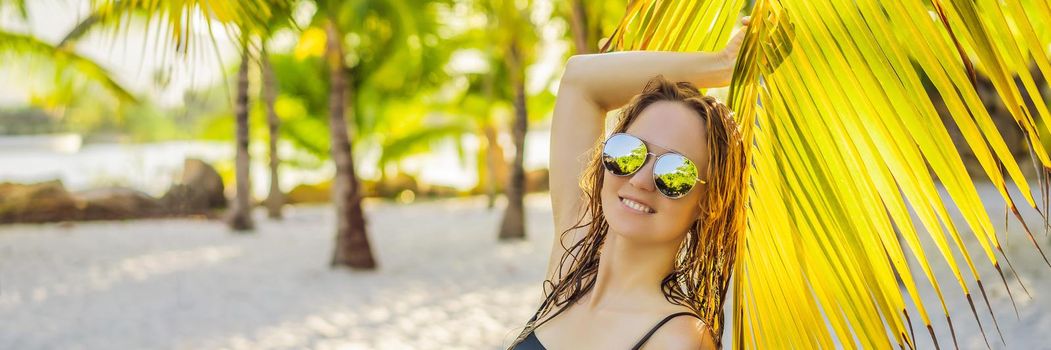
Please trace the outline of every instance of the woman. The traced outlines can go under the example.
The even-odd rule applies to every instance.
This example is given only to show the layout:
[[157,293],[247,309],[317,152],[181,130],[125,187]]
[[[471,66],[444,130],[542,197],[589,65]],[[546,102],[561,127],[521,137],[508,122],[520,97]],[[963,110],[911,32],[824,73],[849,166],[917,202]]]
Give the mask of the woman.
[[[552,125],[550,187],[555,226],[561,238],[554,240],[545,283],[546,299],[510,349],[622,349],[633,345],[635,349],[714,349],[720,346],[723,300],[733,264],[737,235],[743,228],[745,159],[737,126],[728,108],[712,97],[701,95],[696,89],[728,85],[743,37],[744,29],[735,34],[725,49],[717,53],[626,52],[573,56],[568,62],[558,92]],[[622,107],[619,120],[610,137],[602,141],[605,112]]]

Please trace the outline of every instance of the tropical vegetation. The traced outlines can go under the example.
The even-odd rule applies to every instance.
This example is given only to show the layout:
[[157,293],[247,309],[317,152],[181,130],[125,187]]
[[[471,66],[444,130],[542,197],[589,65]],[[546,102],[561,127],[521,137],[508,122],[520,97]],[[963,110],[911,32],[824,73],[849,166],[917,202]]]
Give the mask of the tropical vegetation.
[[[1035,82],[1051,76],[1049,59],[1051,7],[1044,1],[868,1],[758,0],[750,12],[752,18],[728,96],[750,153],[749,197],[745,237],[739,238],[733,286],[733,347],[738,348],[916,348],[916,337],[931,337],[936,346],[960,346],[945,303],[944,282],[935,278],[929,260],[942,258],[949,267],[988,343],[1000,330],[983,283],[990,277],[978,275],[976,253],[998,272],[991,283],[1002,283],[1013,300],[1026,286],[1009,287],[1004,269],[1014,270],[947,128],[956,127],[986,177],[998,190],[1010,214],[1022,225],[1030,242],[1051,267],[1033,230],[1047,226],[1048,175],[1051,163],[1042,139],[1046,139],[1048,104]],[[714,50],[725,42],[745,1],[635,1],[612,35],[609,50]],[[985,104],[1006,105],[1033,155],[1042,198],[1036,195],[994,123]],[[1017,208],[1023,205],[1040,211],[1044,223],[1024,222]],[[921,300],[918,284],[929,284],[939,300]],[[991,79],[995,95],[979,92],[978,75]],[[982,323],[978,313],[983,299],[994,324]],[[980,252],[971,252],[964,243],[965,234],[980,243]],[[951,339],[936,338],[934,327],[947,327]],[[934,241],[935,251],[923,248],[920,237]],[[950,112],[948,118],[940,117],[935,100]],[[912,320],[923,323],[917,336]]]

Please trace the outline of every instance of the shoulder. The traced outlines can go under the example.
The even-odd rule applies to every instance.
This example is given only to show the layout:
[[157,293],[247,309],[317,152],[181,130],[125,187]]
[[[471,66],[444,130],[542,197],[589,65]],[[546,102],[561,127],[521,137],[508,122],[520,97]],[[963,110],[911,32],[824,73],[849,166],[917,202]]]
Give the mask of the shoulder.
[[715,340],[707,324],[703,321],[696,317],[684,315],[672,318],[657,331],[647,343],[647,348],[656,349],[688,349],[692,350],[701,349],[716,349]]

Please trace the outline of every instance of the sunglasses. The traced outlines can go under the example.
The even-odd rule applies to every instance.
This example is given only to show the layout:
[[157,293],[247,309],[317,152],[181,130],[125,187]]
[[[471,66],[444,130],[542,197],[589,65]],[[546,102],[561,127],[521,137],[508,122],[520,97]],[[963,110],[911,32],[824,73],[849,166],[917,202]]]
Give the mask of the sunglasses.
[[[667,198],[676,199],[685,196],[699,182],[706,185],[706,182],[698,177],[698,170],[696,166],[691,160],[676,152],[667,152],[656,157],[652,168],[655,187]],[[618,176],[628,176],[633,174],[643,167],[650,155],[656,155],[648,151],[645,141],[626,133],[613,133],[603,144],[602,162],[605,168],[612,174]]]

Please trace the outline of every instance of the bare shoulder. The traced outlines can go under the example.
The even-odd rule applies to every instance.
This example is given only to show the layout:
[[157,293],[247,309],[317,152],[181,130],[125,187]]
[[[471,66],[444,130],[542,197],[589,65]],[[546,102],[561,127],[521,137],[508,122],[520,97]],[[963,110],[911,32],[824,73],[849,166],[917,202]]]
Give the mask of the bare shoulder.
[[650,349],[671,349],[694,350],[701,349],[706,350],[713,349],[717,349],[712,333],[705,322],[695,317],[687,316],[679,316],[670,320],[659,329],[647,342],[645,348]]

